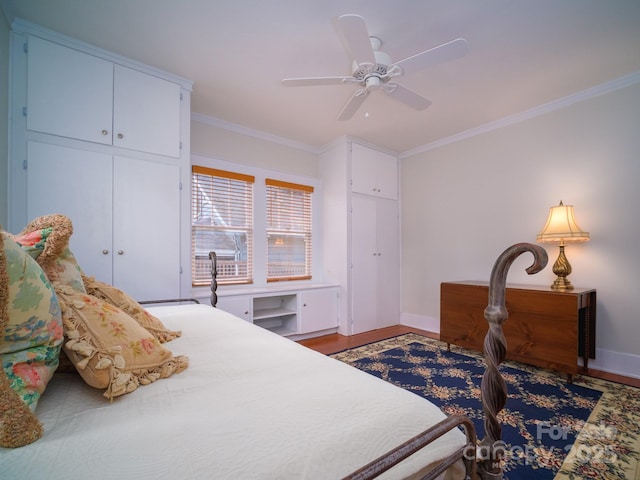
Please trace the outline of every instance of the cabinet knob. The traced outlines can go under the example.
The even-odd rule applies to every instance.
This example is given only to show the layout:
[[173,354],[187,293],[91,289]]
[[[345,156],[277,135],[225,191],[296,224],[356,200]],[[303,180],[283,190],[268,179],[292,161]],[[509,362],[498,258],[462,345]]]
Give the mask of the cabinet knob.
[[105,136],[108,134],[108,130],[104,129],[101,131],[102,135],[106,135]]
[[306,307],[308,305],[305,303],[304,302],[303,307]]
[[246,311],[244,313],[245,315],[249,315],[247,314],[250,312]]
[[102,254],[107,255],[109,252],[109,250],[105,249],[103,251],[102,249]]
[[118,139],[121,139],[125,136],[121,133],[118,133],[117,136]]
[[117,251],[118,255],[123,255],[124,253],[124,251],[123,250],[119,250]]

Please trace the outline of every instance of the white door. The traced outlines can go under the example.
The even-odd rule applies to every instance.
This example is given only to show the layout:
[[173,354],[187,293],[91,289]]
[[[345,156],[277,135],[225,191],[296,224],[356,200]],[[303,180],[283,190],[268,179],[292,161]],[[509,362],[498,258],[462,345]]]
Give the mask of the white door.
[[376,238],[376,198],[365,195],[353,195],[352,202],[352,284],[351,288],[352,296],[352,328],[350,333],[356,334],[378,328],[378,310],[377,306],[379,293],[377,289],[378,261],[378,252]]
[[110,155],[68,148],[60,146],[36,142],[27,142],[27,192],[26,197],[28,222],[42,215],[58,213],[66,215],[71,219],[74,230],[70,240],[70,247],[80,266],[85,273],[107,283],[112,282],[112,159]]
[[337,327],[338,323],[338,301],[336,289],[321,289],[312,291],[303,291],[299,293],[300,315],[299,326],[300,333],[316,332]]
[[352,304],[353,334],[398,324],[399,318],[399,261],[398,214],[396,201],[364,195],[352,195]]
[[397,183],[398,181],[398,161],[395,156],[354,143],[353,142],[351,155],[352,171],[352,192],[361,193],[391,199],[397,199],[398,193]]
[[251,322],[252,320],[252,297],[248,296],[227,296],[223,297],[219,296],[217,306],[218,309],[225,311],[242,319]]
[[399,324],[400,311],[399,304],[399,266],[400,262],[399,219],[398,202],[381,198],[376,201],[376,235],[378,255],[377,260],[377,281],[378,301],[377,305],[378,319],[378,328]]
[[116,65],[114,80],[114,145],[135,150],[175,157],[180,157],[180,93],[181,89],[179,85],[132,69]]
[[138,300],[170,299],[180,297],[180,246],[179,217],[180,209],[179,166],[122,157],[114,157],[114,218],[113,235],[114,263],[113,284],[122,289]]
[[29,37],[28,43],[27,102],[27,128],[31,130],[106,144],[112,144],[113,64],[102,59],[34,37]]

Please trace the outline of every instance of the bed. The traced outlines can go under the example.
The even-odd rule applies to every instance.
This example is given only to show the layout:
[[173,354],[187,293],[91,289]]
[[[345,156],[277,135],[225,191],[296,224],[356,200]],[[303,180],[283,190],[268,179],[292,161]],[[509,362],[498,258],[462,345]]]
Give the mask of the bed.
[[[486,416],[484,440],[477,446],[473,424],[463,417],[446,417],[437,407],[422,398],[208,305],[179,302],[144,309],[171,331],[182,333],[164,344],[176,358],[188,357],[188,366],[162,378],[141,381],[133,390],[105,398],[105,392],[88,384],[76,371],[56,371],[39,399],[35,413],[43,428],[40,438],[19,448],[0,448],[0,477],[8,479],[172,479],[192,480],[205,478],[226,479],[418,479],[428,475],[445,479],[476,478],[476,462],[482,478],[500,478],[500,428],[496,416],[506,400],[506,389],[497,368],[506,353],[500,328],[506,317],[504,290],[507,270],[515,257],[528,250],[536,257],[529,273],[540,270],[547,261],[543,248],[529,244],[517,244],[504,251],[492,270],[489,304],[485,313],[490,326],[486,342],[487,369],[482,389]],[[69,343],[65,324],[65,347]]]

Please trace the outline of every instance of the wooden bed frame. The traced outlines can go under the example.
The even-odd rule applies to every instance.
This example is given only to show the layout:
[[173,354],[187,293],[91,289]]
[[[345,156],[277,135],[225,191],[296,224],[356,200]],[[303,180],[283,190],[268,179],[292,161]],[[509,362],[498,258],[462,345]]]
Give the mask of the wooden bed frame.
[[[454,415],[449,417],[412,438],[344,478],[343,480],[366,480],[373,479],[454,428],[463,427],[466,435],[466,444],[425,476],[423,480],[435,479],[452,465],[461,460],[465,466],[465,480],[501,480],[503,476],[501,463],[506,447],[501,438],[502,429],[497,417],[505,405],[507,397],[507,386],[499,371],[499,366],[506,357],[507,347],[502,325],[509,318],[505,303],[506,281],[508,271],[515,258],[526,252],[532,252],[535,262],[525,270],[529,274],[534,274],[540,271],[546,266],[548,259],[546,251],[538,245],[527,243],[517,243],[506,249],[497,259],[493,267],[490,279],[488,305],[483,312],[489,326],[484,342],[484,355],[486,366],[481,385],[481,399],[483,404],[485,437],[478,444],[474,424],[468,417]],[[209,252],[211,263],[211,305],[215,307],[217,303],[217,258],[215,252]]]

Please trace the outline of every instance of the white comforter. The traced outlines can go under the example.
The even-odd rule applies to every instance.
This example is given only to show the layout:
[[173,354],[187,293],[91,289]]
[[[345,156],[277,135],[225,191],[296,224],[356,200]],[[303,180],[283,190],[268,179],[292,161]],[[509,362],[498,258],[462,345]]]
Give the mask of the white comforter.
[[[149,308],[169,328],[182,330],[183,336],[165,345],[175,354],[188,354],[191,363],[186,371],[138,389],[109,403],[99,391],[85,385],[77,374],[56,374],[40,402],[36,413],[46,428],[43,438],[30,445],[13,450],[0,448],[0,478],[10,480],[136,479],[175,480],[228,479],[232,480],[339,479],[443,418],[439,409],[422,398],[248,323],[222,311],[203,305],[186,305]],[[413,478],[422,468],[447,456],[464,442],[464,435],[456,430],[380,477],[390,479]]]

